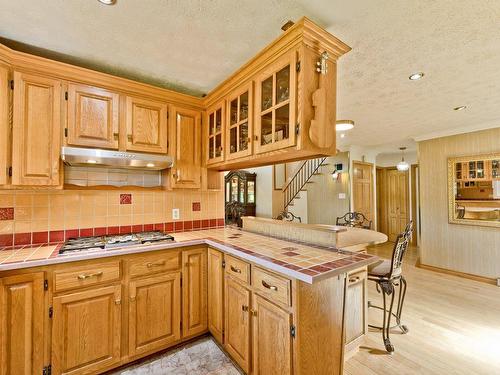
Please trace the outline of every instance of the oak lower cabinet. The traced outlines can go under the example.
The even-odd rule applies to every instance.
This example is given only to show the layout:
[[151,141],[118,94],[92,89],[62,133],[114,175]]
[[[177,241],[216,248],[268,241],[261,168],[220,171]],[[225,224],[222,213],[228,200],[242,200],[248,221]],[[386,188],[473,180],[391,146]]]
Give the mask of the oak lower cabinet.
[[181,318],[181,288],[180,284],[181,276],[180,271],[166,274],[153,276],[138,280],[130,281],[129,287],[129,356],[134,357],[141,354],[153,352],[157,350],[162,349],[181,338],[180,326]]
[[44,322],[47,317],[44,300],[44,272],[24,274],[0,278],[0,375],[29,375],[41,373],[44,366]]
[[252,374],[256,374],[265,375],[269,374],[278,375],[287,375],[292,374],[292,337],[290,333],[290,328],[292,324],[292,314],[257,295],[253,293],[251,309],[252,321]]
[[346,297],[346,311],[349,311],[345,316],[345,335],[346,353],[350,354],[350,352],[357,350],[360,341],[367,332],[367,273],[366,269],[350,272],[347,278]]
[[219,343],[223,345],[224,323],[224,301],[223,297],[224,293],[224,257],[223,253],[210,247],[208,250],[208,328],[210,332]]
[[104,368],[120,362],[121,350],[121,317],[122,313],[121,296],[121,285],[112,285],[59,296],[53,298],[52,356],[52,370],[54,374],[86,374],[95,373]]

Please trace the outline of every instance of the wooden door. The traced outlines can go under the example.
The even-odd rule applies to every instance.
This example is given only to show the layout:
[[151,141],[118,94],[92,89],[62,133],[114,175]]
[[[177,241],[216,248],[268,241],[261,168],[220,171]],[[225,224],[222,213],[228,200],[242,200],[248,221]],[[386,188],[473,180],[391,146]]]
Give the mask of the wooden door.
[[171,143],[175,147],[174,156],[174,165],[171,170],[172,178],[172,188],[201,188],[201,136],[200,113],[197,111],[175,107],[173,112],[171,136],[173,140]]
[[29,375],[41,373],[44,366],[44,323],[47,312],[44,305],[44,272],[34,273],[7,277],[0,279],[0,375]]
[[227,115],[226,138],[226,150],[227,160],[230,160],[251,155],[252,151],[253,122],[253,81],[235,90],[229,97],[227,103]]
[[215,164],[224,160],[224,132],[226,127],[225,110],[225,101],[223,100],[207,110],[206,119],[204,123],[204,132],[205,160],[207,165]]
[[127,150],[154,153],[168,153],[167,144],[168,140],[167,135],[167,125],[168,107],[166,103],[143,98],[131,97],[126,97],[126,104],[127,145]]
[[256,91],[255,114],[255,141],[254,145],[256,154],[276,150],[296,145],[296,88],[297,84],[296,75],[296,52],[292,51],[266,67],[259,74],[256,79],[255,87]]
[[353,211],[360,212],[369,220],[373,220],[373,178],[372,173],[373,165],[369,163],[353,162]]
[[224,307],[223,290],[224,271],[223,266],[223,253],[214,249],[209,248],[208,253],[208,326],[209,330],[216,340],[221,344],[223,343],[223,327],[224,323],[223,316]]
[[165,347],[169,344],[181,339],[180,329],[181,315],[181,288],[180,284],[181,276],[180,272],[155,276],[129,282],[129,355],[134,356],[145,353],[152,352]]
[[250,365],[250,324],[249,320],[250,308],[250,291],[235,281],[230,277],[225,277],[225,291],[224,295],[225,301],[225,313],[224,311],[225,327],[224,337],[225,343],[225,349],[238,364],[242,368],[245,373],[249,373]]
[[408,171],[403,172],[395,169],[387,170],[387,187],[388,233],[389,241],[395,241],[398,234],[400,234],[404,230],[409,218]]
[[9,101],[10,97],[9,69],[7,65],[0,64],[0,185],[5,185],[9,182],[8,169],[10,166],[10,156],[11,152],[10,147],[11,138],[10,121],[10,105]]
[[101,88],[72,83],[68,83],[68,134],[67,141],[68,145],[112,149],[118,149],[119,133],[119,94],[115,92],[109,91]]
[[367,274],[365,270],[350,274],[348,276],[346,295],[346,306],[345,311],[349,312],[345,316],[345,341],[347,345],[364,335],[367,331],[367,319],[366,315],[367,303]]
[[193,336],[201,333],[207,330],[208,325],[207,318],[207,248],[194,248],[182,252],[182,276],[183,280],[182,291],[182,304],[183,308],[182,319],[182,333],[183,337]]
[[59,171],[59,160],[61,141],[61,82],[55,79],[18,72],[14,72],[13,136],[12,175],[12,185],[41,185],[52,186],[60,184]]
[[267,301],[263,298],[254,294],[252,298],[252,314],[253,318],[252,323],[252,342],[253,374],[268,375],[266,374],[281,375],[285,375],[292,374],[292,339],[290,331],[292,322],[292,318],[290,313],[282,309]]
[[121,285],[114,285],[60,296],[53,298],[52,356],[52,369],[55,374],[82,374],[97,373],[107,367],[120,362],[121,318]]

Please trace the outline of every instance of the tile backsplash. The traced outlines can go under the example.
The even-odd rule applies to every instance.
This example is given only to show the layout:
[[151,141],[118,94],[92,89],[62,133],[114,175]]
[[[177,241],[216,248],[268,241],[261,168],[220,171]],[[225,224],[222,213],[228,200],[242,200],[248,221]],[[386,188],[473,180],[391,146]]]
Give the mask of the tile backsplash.
[[[10,191],[0,192],[0,245],[22,244],[60,241],[72,236],[78,236],[126,233],[157,229],[171,232],[221,226],[224,225],[224,204],[222,191],[193,191],[186,189],[171,191],[125,191],[71,190],[44,192]],[[172,219],[172,208],[179,208],[180,217],[177,221]]]

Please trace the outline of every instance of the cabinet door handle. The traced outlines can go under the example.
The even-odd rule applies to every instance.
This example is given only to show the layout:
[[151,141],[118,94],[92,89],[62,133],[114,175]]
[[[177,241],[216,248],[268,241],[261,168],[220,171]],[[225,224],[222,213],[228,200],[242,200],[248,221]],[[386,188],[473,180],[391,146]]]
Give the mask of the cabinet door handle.
[[358,276],[353,277],[349,278],[349,282],[352,283],[356,282],[360,280],[360,277]]
[[136,298],[135,296],[130,296],[130,302],[135,302]]
[[158,267],[156,266],[161,266],[165,265],[165,261],[160,261],[162,262],[150,263],[152,262],[148,263],[147,264],[147,268]]
[[117,132],[113,133],[114,140],[118,140],[119,138],[119,133],[115,133]]
[[257,310],[251,309],[250,312],[252,316],[257,316]]
[[117,299],[119,300],[115,300],[115,305],[120,305],[121,304],[121,300]]
[[91,274],[82,274],[78,275],[78,279],[81,280],[83,280],[94,277],[99,277],[103,275],[103,273],[102,271]]
[[244,312],[248,312],[249,311],[249,307],[246,305],[242,305],[242,311]]
[[133,135],[129,134],[127,136],[128,141],[131,142],[133,141]]
[[237,273],[241,274],[241,269],[237,268],[235,268],[235,267],[231,265],[230,267],[231,271]]
[[264,287],[273,291],[277,291],[278,289],[278,287],[268,284],[266,281],[262,280],[262,284]]

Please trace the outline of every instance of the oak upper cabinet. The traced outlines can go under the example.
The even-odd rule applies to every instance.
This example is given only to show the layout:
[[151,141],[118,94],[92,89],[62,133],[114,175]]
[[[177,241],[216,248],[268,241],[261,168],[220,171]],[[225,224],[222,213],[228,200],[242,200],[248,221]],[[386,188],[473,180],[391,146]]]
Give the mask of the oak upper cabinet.
[[170,143],[173,148],[174,165],[171,170],[172,184],[173,188],[201,188],[201,135],[200,112],[194,110],[177,107],[173,107],[173,117],[172,115],[170,136],[172,140]]
[[226,139],[227,160],[234,159],[250,155],[252,152],[253,118],[253,81],[233,91],[228,98],[227,105],[227,116]]
[[296,137],[295,127],[296,123],[296,58],[296,52],[292,51],[279,59],[262,70],[256,79],[255,128],[256,133],[255,152],[260,153],[281,149],[295,145]]
[[44,301],[44,272],[11,276],[0,279],[0,375],[29,375],[41,373],[44,366],[44,322],[47,316]]
[[204,123],[205,156],[205,160],[207,165],[218,163],[224,160],[224,147],[223,143],[225,124],[225,101],[223,100],[207,110],[206,119]]
[[356,345],[355,341],[367,333],[367,319],[366,315],[367,305],[367,270],[361,270],[361,271],[350,273],[347,278],[346,301],[346,306],[345,310],[350,313],[345,314],[345,330],[346,352]]
[[252,346],[253,374],[268,375],[266,374],[285,375],[292,374],[292,338],[290,333],[290,329],[292,322],[292,315],[288,312],[267,301],[263,298],[253,293],[252,298],[252,307],[251,312],[252,318],[252,337],[253,341]]
[[79,146],[112,149],[118,149],[119,133],[119,94],[105,89],[73,83],[68,83],[68,121],[67,144],[73,146]]
[[167,125],[168,107],[166,103],[160,101],[128,96],[126,99],[126,117],[127,139],[127,150],[134,151],[156,153],[168,153],[167,144],[168,140],[167,135]]
[[52,369],[55,374],[88,374],[97,372],[120,361],[121,327],[121,285],[113,285],[55,297],[53,303],[52,352]]
[[223,296],[224,286],[224,271],[223,267],[224,257],[222,252],[209,248],[208,251],[208,326],[209,330],[216,340],[221,344],[223,343],[224,318],[224,301]]
[[142,354],[152,352],[164,348],[172,342],[180,340],[181,336],[180,330],[181,314],[181,288],[180,284],[181,276],[180,272],[176,272],[149,277],[129,282],[129,355],[133,357]]
[[182,292],[182,304],[183,308],[182,323],[182,334],[183,338],[196,335],[202,333],[207,330],[208,325],[207,318],[207,247],[201,247],[182,251],[182,275],[183,279]]
[[0,185],[5,185],[9,182],[8,169],[10,165],[10,142],[11,138],[10,129],[10,105],[9,100],[10,96],[9,81],[9,67],[0,63]]
[[225,291],[224,295],[225,301],[225,327],[224,338],[225,348],[227,351],[243,370],[245,373],[249,373],[250,367],[250,291],[227,275],[225,278]]
[[61,82],[55,79],[15,71],[14,77],[13,123],[12,164],[12,185],[34,185],[55,186],[60,184],[59,168],[60,164],[59,160],[61,141]]

